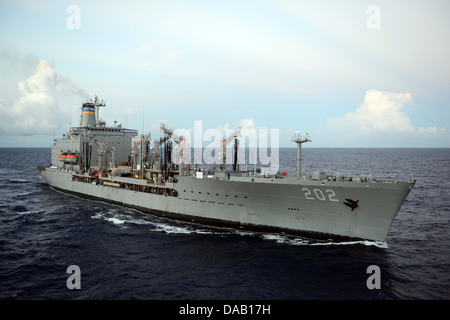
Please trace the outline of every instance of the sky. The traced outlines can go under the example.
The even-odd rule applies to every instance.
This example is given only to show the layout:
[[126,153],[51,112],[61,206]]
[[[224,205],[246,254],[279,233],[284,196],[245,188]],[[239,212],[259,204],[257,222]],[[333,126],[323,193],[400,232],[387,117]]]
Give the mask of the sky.
[[153,139],[159,139],[161,122],[174,129],[192,130],[200,120],[204,129],[230,130],[240,127],[246,130],[278,130],[279,147],[296,147],[291,140],[296,131],[308,132],[313,141],[304,147],[450,147],[450,24],[448,20],[449,0],[348,1],[254,0],[115,1],[111,0],[77,1],[0,0],[0,147],[50,147],[53,140],[79,124],[81,104],[96,95],[107,103],[100,115],[110,126],[115,121],[125,127],[151,134]]

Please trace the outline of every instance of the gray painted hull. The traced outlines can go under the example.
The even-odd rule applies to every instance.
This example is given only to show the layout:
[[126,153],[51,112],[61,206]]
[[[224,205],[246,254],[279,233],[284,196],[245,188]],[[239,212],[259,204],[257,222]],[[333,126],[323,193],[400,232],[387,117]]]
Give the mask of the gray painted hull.
[[[233,177],[229,180],[205,177],[201,179],[190,176],[179,177],[178,182],[169,185],[179,193],[175,197],[141,192],[105,185],[74,181],[72,177],[75,172],[58,168],[49,167],[38,170],[48,184],[63,191],[101,199],[154,212],[161,215],[186,220],[216,225],[224,225],[248,229],[263,230],[305,235],[311,237],[337,240],[346,239],[359,239],[379,241],[385,241],[391,225],[401,206],[414,184],[405,182],[357,182],[300,180],[240,177]],[[347,205],[349,199],[359,202],[356,208],[352,208]],[[132,178],[124,178],[133,181],[137,180]]]

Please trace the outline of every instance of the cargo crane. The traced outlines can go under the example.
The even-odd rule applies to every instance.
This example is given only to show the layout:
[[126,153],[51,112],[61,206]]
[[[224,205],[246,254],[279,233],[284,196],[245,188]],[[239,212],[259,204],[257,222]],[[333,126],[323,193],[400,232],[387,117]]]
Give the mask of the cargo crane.
[[164,123],[161,123],[160,130],[166,135],[171,138],[178,144],[179,144],[184,140],[183,136],[179,136],[176,134],[174,132],[171,128],[167,127]]
[[178,144],[178,150],[179,164],[187,165],[189,170],[189,163],[190,163],[187,150],[186,149],[186,143],[184,137],[176,134],[172,129],[168,127],[163,123],[161,123],[160,129],[162,133],[166,136],[160,139],[160,145],[162,149],[162,144],[165,144],[164,150],[165,151],[161,150],[164,155],[164,159],[165,175],[168,176],[168,171],[171,171],[172,166],[171,164],[172,160],[171,155],[172,157],[172,143],[168,140],[171,139]]
[[226,139],[221,141],[221,146],[220,155],[219,159],[221,159],[220,169],[225,171],[226,159],[226,147],[230,142],[234,140],[234,152],[233,167],[233,171],[237,171],[237,158],[239,145],[239,141],[237,137],[241,135],[241,127],[239,127],[233,131]]
[[165,137],[171,138],[174,142],[178,144],[178,156],[181,160],[179,161],[180,165],[181,163],[188,164],[190,163],[188,153],[186,149],[186,142],[183,136],[180,136],[175,133],[174,132],[171,128],[167,127],[163,122],[160,127],[161,131],[162,132],[167,136]]

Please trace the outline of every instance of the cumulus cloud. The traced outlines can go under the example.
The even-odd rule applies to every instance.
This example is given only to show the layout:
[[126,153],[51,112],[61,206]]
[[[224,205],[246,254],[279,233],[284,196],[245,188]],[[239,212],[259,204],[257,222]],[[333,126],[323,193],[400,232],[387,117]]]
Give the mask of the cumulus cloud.
[[341,117],[331,119],[329,123],[332,126],[339,129],[344,129],[347,131],[363,133],[367,134],[372,133],[424,133],[426,132],[431,133],[439,131],[436,127],[422,128],[417,129],[411,123],[410,119],[403,109],[406,105],[414,102],[410,93],[404,93],[384,92],[372,89],[366,92],[364,99],[360,106],[355,112],[351,112]]
[[252,130],[256,128],[256,126],[254,120],[250,118],[243,118],[245,119],[241,119],[239,123],[239,127],[241,127],[243,131],[250,130]]
[[238,125],[235,127],[231,127],[230,124],[226,123],[225,125],[219,125],[216,127],[224,133],[224,134],[228,131],[230,132],[235,129],[239,127],[241,128],[242,132],[244,132],[248,130],[253,130],[257,129],[257,128],[253,119],[251,118],[242,118],[244,119],[240,119]]
[[76,96],[86,100],[88,95],[84,90],[75,85],[67,78],[58,76],[54,68],[53,62],[46,60],[40,60],[35,69],[35,73],[25,80],[19,81],[18,86],[21,95],[13,104],[9,106],[4,103],[0,103],[0,112],[3,116],[0,120],[0,133],[5,134],[27,135],[42,134],[51,134],[55,127],[60,125],[63,122],[67,122],[71,114],[71,106],[63,101],[65,96]]

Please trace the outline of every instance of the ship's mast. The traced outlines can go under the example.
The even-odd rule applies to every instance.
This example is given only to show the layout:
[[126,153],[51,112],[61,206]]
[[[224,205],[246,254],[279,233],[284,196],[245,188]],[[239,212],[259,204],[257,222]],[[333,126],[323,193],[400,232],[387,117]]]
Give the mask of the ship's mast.
[[94,100],[94,104],[96,111],[96,126],[99,126],[100,119],[99,118],[99,107],[105,107],[106,105],[102,99],[101,102],[100,102],[97,95],[95,95]]
[[302,162],[301,153],[301,145],[306,142],[311,142],[311,139],[308,133],[304,136],[301,135],[301,132],[297,131],[292,139],[293,142],[297,143],[297,179],[301,179],[301,160]]

